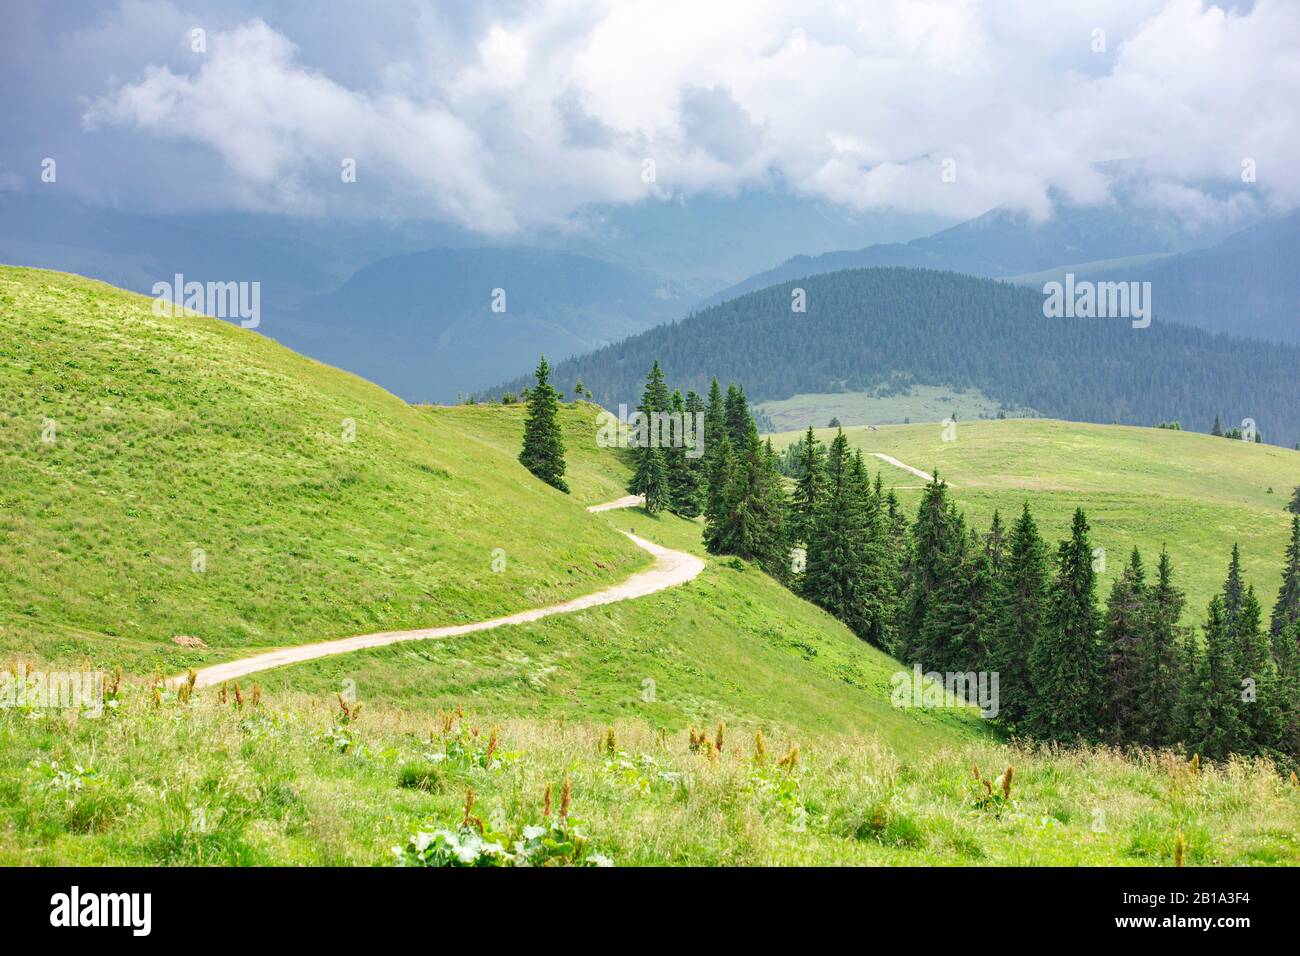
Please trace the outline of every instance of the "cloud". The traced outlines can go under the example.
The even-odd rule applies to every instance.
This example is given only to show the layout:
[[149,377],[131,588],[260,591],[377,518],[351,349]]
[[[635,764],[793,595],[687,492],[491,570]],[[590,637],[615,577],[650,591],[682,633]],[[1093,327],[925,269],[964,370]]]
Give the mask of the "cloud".
[[[777,178],[798,193],[865,211],[883,207],[963,218],[1003,204],[1045,217],[1056,193],[1084,203],[1108,200],[1108,161],[1122,160],[1153,184],[1147,200],[1208,220],[1252,201],[1279,211],[1300,205],[1299,73],[1292,64],[1300,41],[1300,5],[1284,0],[1220,7],[1193,0],[1102,0],[1088,5],[1040,0],[882,0],[802,6],[763,0],[728,3],[555,0],[456,20],[453,6],[406,1],[367,21],[324,9],[324,24],[250,18],[210,31],[207,54],[143,63],[128,83],[106,80],[83,114],[88,136],[116,130],[197,147],[218,157],[226,174],[213,201],[283,211],[434,216],[492,235],[563,223],[584,206],[765,185]],[[359,205],[337,174],[343,157],[356,157],[367,200]],[[1241,183],[1242,162],[1249,157],[1259,172],[1255,184]],[[656,183],[641,177],[645,158],[655,159]]]

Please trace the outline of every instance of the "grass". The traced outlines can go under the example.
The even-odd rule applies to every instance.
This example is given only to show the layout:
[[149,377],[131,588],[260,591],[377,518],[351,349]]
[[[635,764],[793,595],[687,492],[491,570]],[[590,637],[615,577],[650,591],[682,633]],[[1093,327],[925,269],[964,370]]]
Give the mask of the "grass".
[[[1198,773],[1172,755],[1145,753],[1126,757],[1107,750],[1043,751],[970,740],[906,759],[868,732],[819,738],[767,736],[765,761],[755,761],[755,727],[727,724],[722,751],[689,748],[686,731],[661,732],[641,720],[614,723],[614,753],[607,752],[608,725],[553,719],[499,720],[499,762],[481,760],[495,715],[469,713],[451,725],[452,739],[462,731],[481,759],[436,759],[448,751],[444,717],[378,707],[345,724],[331,700],[268,696],[258,708],[202,695],[186,706],[169,697],[155,708],[142,691],[131,690],[113,713],[98,721],[63,715],[0,714],[0,864],[383,865],[418,828],[459,825],[468,787],[477,795],[473,813],[496,831],[541,821],[544,789],[550,785],[557,805],[563,780],[572,782],[573,810],[592,848],[620,865],[847,865],[1171,865],[1180,832],[1186,865],[1295,865],[1300,863],[1300,792],[1262,763],[1203,764]],[[983,807],[973,767],[990,779],[1015,766],[1009,801]],[[801,746],[793,774],[775,764],[797,742]]]
[[[1300,794],[1266,764],[1238,762],[1192,772],[1172,755],[1029,749],[1006,743],[970,710],[893,708],[890,678],[901,666],[742,561],[713,558],[695,581],[642,599],[448,640],[398,645],[261,673],[258,705],[250,693],[155,694],[146,675],[279,645],[385,628],[452,623],[562,599],[620,579],[647,561],[617,530],[699,553],[699,523],[631,510],[588,515],[582,506],[623,494],[627,456],[594,444],[594,406],[563,408],[571,497],[534,482],[514,460],[524,417],[518,407],[412,408],[368,383],[301,358],[256,335],[209,319],[152,317],[147,300],[71,276],[0,268],[0,316],[14,332],[0,348],[1,567],[0,660],[24,657],[38,668],[124,665],[122,693],[98,720],[73,709],[0,708],[0,864],[385,864],[416,829],[458,825],[468,787],[479,796],[473,813],[501,831],[540,821],[543,790],[568,780],[591,848],[621,864],[1168,864],[1181,831],[1190,864],[1299,864]],[[1061,459],[1061,438],[1042,447],[1023,437],[1051,481],[1080,483],[1041,492],[1119,500],[1104,467]],[[1179,505],[1264,512],[1244,480],[1205,489],[1174,466]],[[1024,495],[998,474],[1035,474],[951,456],[942,463],[988,495]],[[973,768],[1017,767],[1009,802],[990,801]],[[687,734],[725,724],[723,748],[690,748]],[[924,461],[904,430],[881,429],[900,458]],[[208,650],[176,647],[172,634],[202,635]],[[507,571],[489,572],[492,548],[506,549]],[[449,729],[474,755],[450,759]],[[356,694],[362,710],[341,714],[338,694]],[[205,547],[205,572],[190,570],[190,548]],[[498,724],[500,749],[488,760],[483,741]],[[355,419],[357,441],[341,441],[341,418]],[[40,441],[45,418],[58,422],[56,442]],[[961,424],[959,440],[977,447],[973,425]],[[1151,531],[1135,509],[1131,534]],[[768,743],[764,761],[754,751],[760,730]],[[798,744],[797,764],[776,766]]]
[[[1179,584],[1189,593],[1184,623],[1200,622],[1211,595],[1223,585],[1233,542],[1239,543],[1247,582],[1254,585],[1267,614],[1278,592],[1291,515],[1283,509],[1300,477],[1300,452],[1186,432],[1124,426],[1107,426],[1037,419],[969,421],[958,419],[954,441],[943,442],[941,425],[888,426],[877,429],[845,428],[851,445],[869,453],[880,452],[951,481],[956,502],[982,533],[997,508],[1009,522],[1027,500],[1049,545],[1067,536],[1074,507],[1085,508],[1092,530],[1093,545],[1107,551],[1099,591],[1102,597],[1136,545],[1151,569],[1163,543],[1168,546]],[[920,498],[921,479],[870,457],[869,465],[882,470],[886,484],[896,486],[911,514]],[[779,447],[799,437],[793,431],[773,438]],[[821,430],[818,437],[828,439],[834,432]]]
[[[824,427],[835,417],[845,426],[913,422],[939,422],[954,414],[961,420],[996,417],[998,411],[1009,411],[1004,405],[975,388],[959,388],[947,386],[911,385],[904,394],[889,395],[879,394],[881,390],[799,394],[783,400],[759,403],[757,407],[768,414],[778,432],[804,430],[811,424],[816,428]],[[1032,413],[1027,409],[1021,409],[1018,414]]]
[[[752,565],[715,559],[694,582],[645,598],[443,641],[391,646],[273,670],[258,677],[272,696],[298,691],[324,697],[350,687],[362,698],[423,715],[462,703],[498,717],[563,717],[571,721],[642,720],[652,727],[678,730],[690,724],[743,723],[789,734],[871,732],[902,752],[913,753],[964,739],[984,739],[989,728],[970,711],[896,709],[890,705],[891,677],[902,665],[863,642],[823,611],[797,598]],[[607,513],[609,523],[672,547],[700,553],[699,524],[667,515],[651,518],[639,510]]]
[[[294,354],[256,333],[204,317],[155,318],[150,300],[103,284],[52,272],[1,267],[0,316],[7,333],[0,345],[0,573],[0,652],[176,671],[265,648],[381,630],[468,622],[598,590],[648,562],[646,554],[585,513],[582,499],[560,494],[531,477],[515,460],[518,446],[482,437],[483,416],[414,409],[371,383]],[[580,459],[594,406],[566,406],[561,417]],[[171,642],[178,635],[198,637],[211,649],[186,649]],[[595,496],[604,486],[594,471],[576,489]],[[505,551],[506,572],[491,572],[493,551]],[[42,441],[47,420],[54,423],[53,443]]]

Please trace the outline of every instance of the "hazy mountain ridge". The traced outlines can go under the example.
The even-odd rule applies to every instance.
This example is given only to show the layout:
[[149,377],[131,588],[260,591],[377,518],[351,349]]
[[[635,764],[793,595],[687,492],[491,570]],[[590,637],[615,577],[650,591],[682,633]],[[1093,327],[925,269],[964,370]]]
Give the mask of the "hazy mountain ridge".
[[[1230,424],[1253,417],[1267,442],[1290,445],[1300,439],[1300,409],[1295,400],[1300,371],[1300,348],[1220,335],[1165,320],[1159,300],[1151,327],[1136,330],[1125,319],[1045,319],[1041,292],[1004,282],[926,270],[885,268],[841,271],[797,280],[807,294],[807,314],[791,312],[793,281],[777,285],[720,304],[583,357],[557,364],[553,379],[564,388],[580,377],[605,407],[639,401],[646,368],[658,357],[674,385],[703,391],[711,374],[744,384],[751,401],[784,399],[800,393],[866,389],[889,382],[971,386],[1006,404],[1036,408],[1043,415],[1080,421],[1145,425],[1178,418],[1185,428],[1207,432],[1216,414]],[[522,375],[487,394],[523,387],[529,379]]]

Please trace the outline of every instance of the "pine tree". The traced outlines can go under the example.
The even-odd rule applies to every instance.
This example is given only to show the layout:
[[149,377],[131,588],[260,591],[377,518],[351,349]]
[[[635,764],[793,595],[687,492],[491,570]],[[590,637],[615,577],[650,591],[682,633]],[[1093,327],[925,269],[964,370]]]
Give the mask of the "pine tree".
[[1220,760],[1247,749],[1247,736],[1239,718],[1241,665],[1228,633],[1224,612],[1223,596],[1216,594],[1209,604],[1204,632],[1204,652],[1200,656],[1192,686],[1187,744],[1192,751],[1208,758]]
[[723,431],[720,439],[714,443],[712,459],[709,463],[705,515],[705,545],[708,552],[714,554],[726,553],[724,549],[731,508],[728,494],[732,487],[732,476],[737,466],[730,441]]
[[1173,567],[1166,550],[1162,547],[1155,584],[1146,590],[1140,637],[1136,710],[1138,726],[1142,728],[1145,743],[1157,747],[1171,746],[1179,740],[1179,701],[1189,673],[1179,624],[1185,604],[1185,595],[1173,584]]
[[1278,716],[1279,730],[1274,751],[1282,758],[1284,765],[1300,770],[1300,622],[1290,625],[1284,630],[1278,643],[1280,650],[1277,660]]
[[[692,518],[701,514],[703,508],[704,486],[706,478],[703,468],[703,459],[689,457],[694,448],[688,449],[683,440],[675,443],[668,461],[669,509],[683,517]],[[674,392],[672,405],[675,413],[680,413],[684,431],[686,422],[692,422],[690,434],[695,435],[696,414],[704,409],[698,394],[689,390],[684,402],[678,392]]]
[[951,529],[930,570],[935,578],[912,662],[921,662],[928,670],[947,671],[982,670],[986,653],[981,640],[982,615],[987,613],[987,589],[989,582],[987,558],[973,531],[967,532],[964,518],[950,502],[947,519]]
[[1277,671],[1268,637],[1261,630],[1262,611],[1252,586],[1247,588],[1240,609],[1233,637],[1241,667],[1239,678],[1239,714],[1245,735],[1244,752],[1266,754],[1275,746],[1279,732],[1282,714],[1277,683]]
[[[704,461],[706,473],[712,468],[714,458],[718,454],[724,438],[727,437],[725,403],[717,378],[713,377],[711,382],[705,407],[705,448]],[[734,443],[732,447],[734,453]]]
[[543,355],[535,372],[537,385],[529,390],[527,415],[525,421],[523,446],[518,460],[534,475],[548,484],[566,493],[570,490],[563,478],[566,468],[563,442],[558,419],[558,400],[556,390],[548,383],[550,367]]
[[[670,497],[666,453],[672,450],[672,435],[665,436],[659,424],[670,410],[671,402],[661,367],[656,358],[648,375],[642,401],[638,411],[644,416],[642,426],[635,429],[636,467],[628,488],[629,493],[644,495],[646,512],[656,514],[669,505]],[[667,450],[660,445],[666,437],[668,444]]]
[[850,477],[862,518],[862,560],[861,573],[862,587],[859,616],[862,628],[859,635],[876,647],[887,648],[891,640],[895,610],[897,603],[887,551],[889,529],[879,474],[874,487],[870,481],[861,450],[854,451]]
[[1291,626],[1300,621],[1300,514],[1292,519],[1290,541],[1285,554],[1285,564],[1283,572],[1283,582],[1273,609],[1270,625],[1270,632],[1275,654],[1280,654],[1283,633]]
[[733,554],[758,563],[767,573],[783,581],[788,574],[788,552],[784,532],[785,503],[774,453],[760,440],[756,429],[750,428],[743,451],[736,456],[723,495],[719,521],[713,539],[718,553]]
[[1099,632],[1101,623],[1095,600],[1095,576],[1086,518],[1081,508],[1075,511],[1070,539],[1059,546],[1043,632],[1030,654],[1030,678],[1036,693],[1028,723],[1032,735],[1059,742],[1095,737],[1103,689],[1103,663]]
[[1139,718],[1143,661],[1143,640],[1150,625],[1146,617],[1149,605],[1144,571],[1139,551],[1135,547],[1128,564],[1112,584],[1104,618],[1103,636],[1105,660],[1105,686],[1101,725],[1102,738],[1114,744],[1129,744],[1143,742],[1147,732]]
[[964,528],[956,528],[956,513],[948,501],[946,483],[936,474],[923,491],[916,518],[910,530],[908,551],[904,571],[906,590],[899,610],[898,633],[895,640],[897,651],[906,662],[927,664],[921,658],[927,618],[935,592],[942,586],[952,567],[951,552],[961,547]]
[[1218,437],[1223,437],[1224,433],[1221,424],[1219,415],[1216,413],[1213,424],[1210,435]]
[[802,443],[799,464],[800,473],[792,495],[790,517],[790,532],[792,540],[806,545],[809,541],[817,503],[821,490],[825,483],[823,446],[816,440],[813,429],[810,425]]
[[802,582],[803,596],[829,612],[859,634],[867,628],[862,614],[863,568],[865,563],[863,534],[864,522],[860,501],[853,479],[852,462],[847,439],[841,430],[831,442],[826,457],[824,487],[818,497],[808,544],[807,563]]
[[999,510],[995,508],[990,529],[985,538],[984,546],[989,560],[990,570],[995,578],[1002,573],[1005,555],[1006,537]]
[[748,405],[743,389],[732,382],[728,387],[723,406],[727,433],[735,449],[744,449],[747,445],[750,432],[757,434],[757,429],[749,412]]
[[[1300,485],[1297,485],[1293,491],[1293,495],[1286,507],[1286,510],[1296,515],[1300,516]],[[1300,450],[1299,446],[1296,450]]]
[[1011,530],[1004,567],[995,589],[992,638],[990,652],[990,669],[999,674],[999,720],[1015,731],[1021,726],[1030,712],[1034,694],[1029,675],[1029,659],[1032,649],[1042,632],[1048,592],[1048,573],[1046,545],[1040,537],[1026,500],[1021,516]]

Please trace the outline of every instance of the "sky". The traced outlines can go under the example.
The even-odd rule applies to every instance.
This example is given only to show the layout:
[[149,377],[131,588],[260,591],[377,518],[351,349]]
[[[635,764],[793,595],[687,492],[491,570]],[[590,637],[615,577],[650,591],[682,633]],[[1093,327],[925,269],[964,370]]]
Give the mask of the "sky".
[[[0,190],[38,191],[45,159],[56,160],[57,182],[80,200],[138,212],[251,211],[307,216],[432,219],[498,238],[572,222],[585,207],[773,189],[866,214],[883,209],[964,219],[1002,205],[1047,218],[1055,196],[1086,204],[1110,202],[1117,175],[1137,179],[1141,198],[1198,222],[1295,209],[1300,197],[1300,1],[1282,0],[1213,4],[1196,0],[907,0],[841,2],[550,0],[472,4],[410,0],[364,3],[133,0],[85,5],[39,1],[5,5],[0,36]],[[348,160],[355,161],[355,183],[342,175]]]

